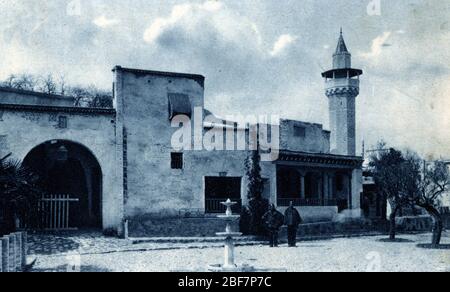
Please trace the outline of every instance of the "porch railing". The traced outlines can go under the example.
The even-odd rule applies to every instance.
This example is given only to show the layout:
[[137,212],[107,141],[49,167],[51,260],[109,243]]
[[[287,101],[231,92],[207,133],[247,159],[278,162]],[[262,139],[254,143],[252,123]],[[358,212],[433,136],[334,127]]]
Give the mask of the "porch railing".
[[[225,213],[226,209],[227,208],[220,203],[227,201],[226,200],[229,198],[223,198],[219,199],[206,199],[205,209],[206,213],[211,214]],[[230,199],[233,201],[238,203],[232,207],[232,211],[236,214],[240,214],[242,207],[242,200],[240,199]]]
[[290,205],[290,202],[293,202],[294,206],[337,206],[337,200],[333,199],[309,199],[289,198],[279,198],[278,201],[278,206],[285,207]]

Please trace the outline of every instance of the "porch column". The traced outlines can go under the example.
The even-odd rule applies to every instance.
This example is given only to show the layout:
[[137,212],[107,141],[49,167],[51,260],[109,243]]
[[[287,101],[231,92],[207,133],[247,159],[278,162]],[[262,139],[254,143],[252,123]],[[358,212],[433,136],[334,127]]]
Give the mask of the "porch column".
[[334,190],[334,174],[329,174],[328,180],[329,188],[329,200],[335,199],[333,198],[335,197]]
[[323,195],[324,205],[326,206],[328,204],[329,198],[329,178],[328,173],[324,172],[323,175],[323,190],[324,194]]
[[320,174],[318,177],[318,192],[317,197],[318,195],[319,202],[319,204],[321,199],[323,204],[324,199],[324,189],[323,182],[324,184],[323,177],[323,173],[321,178]]
[[304,200],[306,199],[305,188],[305,175],[304,173],[300,173],[301,186],[301,190],[300,197],[303,201]]

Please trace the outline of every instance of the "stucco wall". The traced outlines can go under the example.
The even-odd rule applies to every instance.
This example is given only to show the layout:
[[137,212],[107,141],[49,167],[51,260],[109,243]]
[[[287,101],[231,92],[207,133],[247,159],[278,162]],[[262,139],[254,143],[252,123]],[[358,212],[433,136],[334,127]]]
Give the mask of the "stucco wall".
[[355,113],[356,101],[355,97],[348,94],[335,94],[329,98],[330,125],[331,135],[331,153],[342,155],[356,155],[356,130]]
[[[324,130],[322,125],[318,124],[314,124],[291,120],[280,120],[280,148],[284,150],[305,152],[316,153],[330,153],[330,132]],[[300,137],[295,135],[295,128],[298,127],[304,128],[305,133],[304,137]]]
[[[80,144],[90,150],[100,164],[103,176],[103,190],[102,201],[103,225],[104,229],[116,229],[120,224],[122,217],[122,195],[117,190],[118,183],[115,171],[117,169],[115,153],[115,134],[114,111],[85,113],[64,109],[35,107],[19,108],[15,109],[1,105],[3,99],[0,92],[0,110],[1,114],[0,125],[1,154],[12,153],[14,158],[23,160],[32,149],[46,142],[53,140],[66,140]],[[57,127],[58,119],[61,115],[67,117],[67,128],[63,129]]]
[[[125,209],[128,218],[150,214],[157,216],[172,216],[178,214],[180,209],[204,209],[204,176],[218,176],[224,173],[230,177],[244,177],[244,162],[247,155],[245,151],[184,151],[184,166],[182,170],[171,169],[171,152],[175,152],[171,144],[172,135],[178,129],[171,127],[168,110],[168,93],[185,94],[189,96],[193,108],[198,107],[203,108],[204,89],[201,83],[189,77],[163,76],[149,72],[132,72],[125,70],[116,69],[116,90],[115,94],[118,111],[123,117],[123,126],[126,130],[127,175],[126,179],[128,188]],[[246,186],[243,178],[242,185]]]

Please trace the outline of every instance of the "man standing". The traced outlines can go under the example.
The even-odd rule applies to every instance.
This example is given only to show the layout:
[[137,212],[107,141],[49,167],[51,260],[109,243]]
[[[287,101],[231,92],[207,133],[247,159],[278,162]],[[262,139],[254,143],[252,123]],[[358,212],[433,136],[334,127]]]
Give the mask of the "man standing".
[[298,211],[294,208],[293,203],[291,200],[289,208],[286,210],[285,215],[285,225],[287,225],[288,241],[289,248],[290,247],[294,247],[296,246],[297,234],[298,227],[302,222],[303,221]]
[[263,223],[269,234],[270,238],[270,246],[273,247],[278,247],[278,237],[279,231],[284,222],[284,218],[282,214],[276,210],[276,207],[272,204],[269,208],[269,210],[262,218]]

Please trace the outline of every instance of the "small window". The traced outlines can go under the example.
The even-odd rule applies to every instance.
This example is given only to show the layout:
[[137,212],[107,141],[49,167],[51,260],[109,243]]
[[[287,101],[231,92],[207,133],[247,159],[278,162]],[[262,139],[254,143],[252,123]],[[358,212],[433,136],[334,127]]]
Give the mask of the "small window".
[[189,119],[192,115],[192,108],[190,100],[188,95],[182,94],[176,94],[170,93],[169,95],[168,93],[169,113],[169,119],[172,120],[175,116],[180,115],[185,115],[189,117]]
[[174,169],[183,169],[183,153],[171,153],[171,168]]
[[58,119],[58,127],[62,129],[68,128],[67,127],[67,117],[65,116],[60,116]]
[[296,137],[300,137],[304,138],[306,135],[306,128],[301,126],[294,126],[294,136]]

